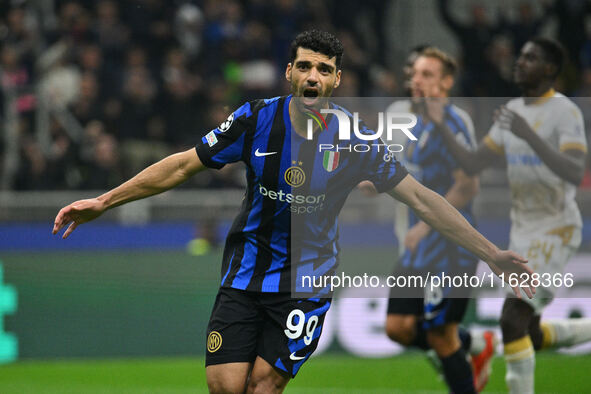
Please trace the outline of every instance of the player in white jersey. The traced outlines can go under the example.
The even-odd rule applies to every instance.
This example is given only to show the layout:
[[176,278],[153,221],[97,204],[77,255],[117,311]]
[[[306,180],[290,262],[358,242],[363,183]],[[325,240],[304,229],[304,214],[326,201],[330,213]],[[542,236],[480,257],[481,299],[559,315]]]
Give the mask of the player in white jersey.
[[[506,159],[509,182],[512,194],[510,247],[527,256],[534,271],[539,274],[561,274],[567,261],[580,245],[582,222],[575,198],[576,187],[582,179],[587,148],[581,111],[573,102],[552,88],[561,68],[564,56],[561,46],[550,39],[536,38],[527,42],[522,49],[514,70],[514,79],[524,96],[510,101],[496,112],[494,124],[476,152],[470,152],[457,143],[451,132],[441,125],[438,129],[453,154],[467,174],[476,174],[503,155]],[[591,340],[591,319],[573,319],[540,322],[542,308],[550,302],[556,289],[546,285],[540,286],[534,300],[525,300],[507,296],[500,320],[503,337],[505,358],[507,365],[506,381],[511,393],[534,393],[534,351],[551,346],[568,346]],[[441,111],[440,104],[428,103],[429,111],[436,118]]]

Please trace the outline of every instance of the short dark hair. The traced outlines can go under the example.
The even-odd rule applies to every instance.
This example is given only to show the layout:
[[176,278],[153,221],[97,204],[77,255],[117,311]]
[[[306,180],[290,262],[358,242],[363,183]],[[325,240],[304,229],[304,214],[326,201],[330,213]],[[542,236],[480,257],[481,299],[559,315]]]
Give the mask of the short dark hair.
[[301,47],[312,51],[321,53],[331,58],[336,56],[336,65],[337,69],[341,69],[341,64],[343,52],[344,51],[342,43],[333,35],[325,31],[313,30],[309,30],[298,34],[291,44],[290,51],[290,61],[293,63],[297,55],[297,49]]
[[544,60],[549,63],[555,66],[556,68],[555,72],[553,73],[552,78],[556,78],[560,73],[563,67],[565,59],[565,50],[563,46],[558,42],[552,39],[547,38],[543,37],[536,37],[529,40],[528,41],[539,47],[542,51],[544,55]]

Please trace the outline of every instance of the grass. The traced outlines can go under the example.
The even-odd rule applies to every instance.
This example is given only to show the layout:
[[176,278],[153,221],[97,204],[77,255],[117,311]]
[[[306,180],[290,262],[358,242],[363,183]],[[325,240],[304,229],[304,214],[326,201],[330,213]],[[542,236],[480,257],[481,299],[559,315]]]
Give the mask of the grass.
[[[220,253],[201,257],[190,256],[182,251],[104,251],[99,253],[79,252],[33,253],[2,253],[5,272],[4,282],[13,285],[18,291],[18,311],[4,317],[5,330],[18,335],[20,362],[0,366],[0,394],[64,394],[207,393],[203,358],[150,358],[157,355],[204,354],[205,330],[219,281]],[[413,353],[386,359],[362,359],[336,352],[329,352],[315,358],[303,366],[297,378],[289,384],[286,393],[338,394],[351,393],[447,393],[445,386],[422,355]],[[541,353],[536,359],[536,393],[591,393],[591,355],[574,357],[553,353]],[[485,392],[496,393],[506,392],[503,360],[498,356],[494,361],[494,373]],[[363,250],[345,256],[366,271],[366,264],[383,262],[379,253],[370,257]]]
[[[163,394],[174,393],[207,393],[203,358],[149,358],[142,359],[43,361],[22,361],[0,367],[0,392],[4,394],[19,393],[51,394],[56,393],[122,394],[149,393]],[[361,359],[348,356],[330,355],[319,356],[305,365],[296,379],[289,384],[286,393],[443,393],[447,390],[421,354],[407,354],[399,357],[384,359]],[[591,368],[591,356],[580,356],[576,357],[548,353],[537,355],[536,393],[582,393],[591,392],[591,379],[587,373]],[[503,379],[504,367],[502,358],[498,357],[494,361],[494,372],[485,392],[507,392]]]

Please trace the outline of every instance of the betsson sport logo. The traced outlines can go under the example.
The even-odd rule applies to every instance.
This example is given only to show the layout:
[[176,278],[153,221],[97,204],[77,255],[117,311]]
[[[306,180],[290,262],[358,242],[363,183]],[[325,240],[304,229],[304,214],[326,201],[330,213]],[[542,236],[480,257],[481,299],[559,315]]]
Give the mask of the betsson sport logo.
[[[384,153],[384,161],[391,161],[392,154],[400,152],[405,148],[400,144],[390,144],[382,143],[380,139],[384,133],[385,128],[385,140],[392,141],[394,132],[402,132],[412,141],[418,140],[410,130],[417,124],[417,119],[416,115],[409,113],[395,113],[389,112],[385,113],[381,112],[378,113],[378,126],[373,134],[363,134],[359,129],[359,113],[353,112],[353,132],[356,138],[362,141],[366,141],[369,143],[360,143],[344,145],[340,144],[319,144],[319,152],[327,151],[335,153],[342,151],[362,153],[371,151],[371,149],[377,149],[378,153]],[[306,138],[312,141],[314,133],[314,121],[322,131],[328,129],[327,123],[325,117],[321,114],[333,114],[336,118],[338,122],[338,135],[340,141],[351,141],[351,121],[349,116],[344,112],[338,109],[322,109],[318,112],[308,107],[309,112],[305,112],[310,118],[307,123],[307,133]],[[329,160],[334,159],[334,155]]]
[[258,184],[258,190],[261,195],[272,200],[283,202],[289,204],[289,209],[292,214],[311,214],[324,210],[324,203],[326,196],[325,194],[315,195],[305,195],[286,193],[282,190],[276,191],[268,189],[261,184]]

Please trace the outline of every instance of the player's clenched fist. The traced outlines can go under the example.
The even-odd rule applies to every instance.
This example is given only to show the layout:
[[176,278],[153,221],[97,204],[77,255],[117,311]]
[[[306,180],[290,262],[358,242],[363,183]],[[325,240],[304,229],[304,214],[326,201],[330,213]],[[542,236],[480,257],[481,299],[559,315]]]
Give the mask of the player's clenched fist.
[[93,220],[101,215],[105,210],[102,202],[95,198],[93,199],[79,200],[61,209],[55,218],[53,230],[53,234],[57,234],[62,228],[69,224],[69,225],[62,237],[64,239],[68,237],[78,225]]

